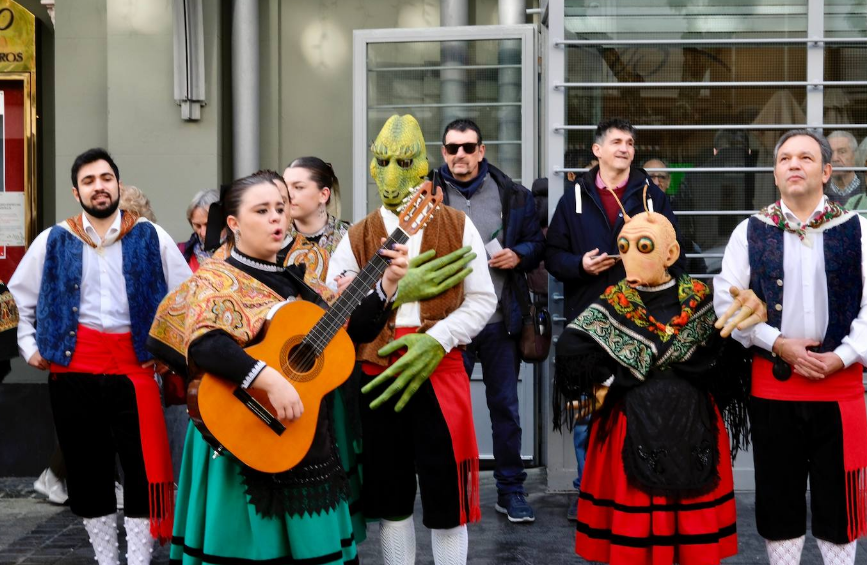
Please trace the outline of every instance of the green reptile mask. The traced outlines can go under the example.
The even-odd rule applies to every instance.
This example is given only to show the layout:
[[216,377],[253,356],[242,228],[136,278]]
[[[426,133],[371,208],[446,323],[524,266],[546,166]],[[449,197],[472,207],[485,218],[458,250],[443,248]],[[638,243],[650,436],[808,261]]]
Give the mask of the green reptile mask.
[[396,212],[404,199],[410,195],[412,189],[421,184],[429,169],[424,139],[419,124],[413,116],[409,115],[400,116],[394,115],[387,120],[371,147],[374,157],[370,165],[370,172],[377,185],[382,202],[387,209]]

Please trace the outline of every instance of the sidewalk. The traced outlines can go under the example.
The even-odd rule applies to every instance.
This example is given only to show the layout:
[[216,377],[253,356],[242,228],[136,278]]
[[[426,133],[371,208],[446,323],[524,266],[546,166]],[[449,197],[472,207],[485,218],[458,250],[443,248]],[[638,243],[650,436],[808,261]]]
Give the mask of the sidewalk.
[[[548,494],[543,491],[544,469],[530,470],[527,486],[530,501],[536,512],[537,518],[534,524],[513,525],[493,510],[496,496],[492,472],[483,472],[481,493],[483,516],[482,522],[469,527],[469,563],[473,565],[537,565],[583,564],[587,562],[574,555],[574,523],[565,520],[566,507],[575,498],[570,494]],[[94,565],[94,558],[83,525],[67,508],[54,506],[37,497],[31,487],[33,479],[0,479],[0,565]],[[767,563],[763,542],[756,533],[753,518],[753,493],[738,493],[737,498],[739,516],[738,525],[740,553],[724,562],[730,564]],[[359,547],[364,564],[381,564],[377,524],[368,526],[368,540]],[[432,565],[429,532],[423,528],[418,507],[416,520],[418,565]],[[802,561],[802,565],[821,565],[822,561],[814,540],[808,537]],[[168,564],[168,552],[166,547],[155,550],[154,564]],[[859,544],[857,564],[867,565],[867,542],[862,540]],[[120,537],[122,556],[124,543],[122,531]]]

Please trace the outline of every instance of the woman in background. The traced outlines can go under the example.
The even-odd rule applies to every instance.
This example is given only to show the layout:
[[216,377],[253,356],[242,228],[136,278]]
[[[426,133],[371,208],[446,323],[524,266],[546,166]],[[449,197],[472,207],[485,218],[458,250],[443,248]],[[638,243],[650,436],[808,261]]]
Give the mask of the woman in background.
[[119,208],[134,212],[153,223],[157,223],[156,217],[152,209],[149,199],[140,189],[135,186],[127,185],[123,185],[121,189]]
[[320,293],[327,301],[331,301],[330,291],[325,286],[329,258],[348,229],[350,224],[328,213],[326,208],[339,191],[339,183],[331,165],[316,157],[309,156],[296,159],[285,169],[283,176],[288,188],[289,202],[288,212],[291,219],[284,248],[279,255],[284,265],[298,265],[302,263],[306,266],[305,281]]
[[[188,222],[194,231],[187,242],[178,245],[194,274],[199,266],[206,260],[212,257],[212,252],[206,251],[204,246],[207,230],[209,210],[212,204],[219,200],[219,195],[216,190],[210,189],[197,192],[188,206],[186,212]],[[226,238],[223,233],[221,240]]]

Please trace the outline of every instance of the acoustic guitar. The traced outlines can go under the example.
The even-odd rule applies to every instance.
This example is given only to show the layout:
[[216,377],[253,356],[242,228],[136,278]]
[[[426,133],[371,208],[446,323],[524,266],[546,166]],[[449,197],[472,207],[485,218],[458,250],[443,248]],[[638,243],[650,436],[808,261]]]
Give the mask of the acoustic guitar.
[[[216,455],[228,452],[249,467],[266,473],[276,473],[290,469],[300,462],[312,445],[323,397],[347,380],[355,363],[354,345],[343,327],[354,310],[382,275],[389,263],[377,253],[338,298],[327,312],[313,303],[299,300],[286,303],[271,311],[260,335],[261,339],[245,349],[248,354],[280,372],[296,389],[303,403],[304,411],[301,417],[289,422],[280,421],[265,392],[241,387],[225,379],[206,373],[189,384],[187,399],[190,417],[203,436],[215,449]],[[442,189],[434,190],[429,180],[420,187],[399,213],[399,227],[392,232],[383,246],[405,243],[428,222],[442,200]]]

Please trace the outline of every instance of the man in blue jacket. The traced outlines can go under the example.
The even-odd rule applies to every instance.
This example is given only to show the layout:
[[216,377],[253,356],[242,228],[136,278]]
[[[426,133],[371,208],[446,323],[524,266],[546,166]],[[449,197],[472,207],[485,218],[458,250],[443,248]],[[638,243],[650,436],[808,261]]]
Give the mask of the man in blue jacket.
[[544,240],[536,215],[534,201],[530,191],[487,162],[480,129],[472,120],[457,119],[446,126],[443,136],[442,155],[445,163],[437,172],[443,183],[444,203],[466,213],[478,229],[488,249],[490,273],[499,301],[498,307],[486,326],[467,348],[464,358],[469,375],[477,357],[481,361],[488,407],[491,415],[498,499],[495,509],[507,515],[510,522],[531,522],[535,520],[533,509],[526,501],[523,485],[526,478],[521,457],[521,434],[517,388],[520,361],[516,344],[521,330],[521,309],[518,300],[529,300],[526,274],[538,266],[544,255]]
[[[625,271],[617,256],[617,236],[625,223],[618,199],[630,216],[644,211],[643,192],[647,184],[647,206],[666,216],[677,229],[677,223],[668,197],[656,186],[643,169],[632,166],[635,153],[635,130],[629,121],[621,118],[605,119],[597,125],[592,151],[599,163],[581,176],[566,179],[564,192],[549,223],[545,261],[548,272],[564,284],[564,317],[570,322],[599,297],[607,287],[625,278]],[[573,437],[577,463],[577,476],[573,483],[576,489],[580,488],[587,442],[587,421],[574,424]],[[577,504],[572,504],[566,514],[569,519],[574,521]],[[683,271],[683,254],[672,270]]]

